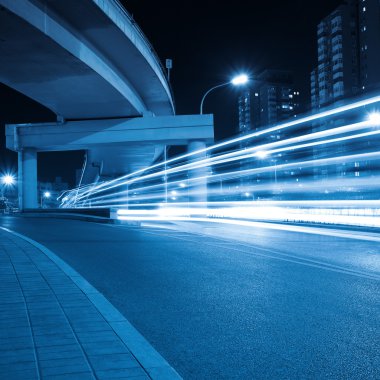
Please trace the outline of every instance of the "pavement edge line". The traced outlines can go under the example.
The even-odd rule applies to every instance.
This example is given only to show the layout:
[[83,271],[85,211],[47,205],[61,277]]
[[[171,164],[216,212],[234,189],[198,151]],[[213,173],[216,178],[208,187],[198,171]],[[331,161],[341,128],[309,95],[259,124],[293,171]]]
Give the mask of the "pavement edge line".
[[100,313],[142,366],[153,380],[173,380],[182,378],[175,370],[153,347],[123,315],[112,305],[110,301],[84,278],[63,260],[45,246],[26,236],[4,227],[0,227],[3,230],[26,241],[38,249],[56,264],[75,284],[87,297],[92,304],[97,308]]

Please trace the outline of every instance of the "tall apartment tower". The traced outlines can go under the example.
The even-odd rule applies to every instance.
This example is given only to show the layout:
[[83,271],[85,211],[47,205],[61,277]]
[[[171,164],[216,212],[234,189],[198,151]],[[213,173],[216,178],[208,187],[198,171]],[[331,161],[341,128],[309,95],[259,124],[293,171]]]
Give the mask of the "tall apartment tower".
[[345,98],[376,89],[380,87],[380,0],[345,0],[338,8],[320,22],[317,29],[318,47],[318,65],[311,73],[310,79],[311,87],[311,104],[314,111],[325,106],[336,103]]
[[[266,70],[255,78],[256,85],[252,88],[243,91],[238,100],[239,124],[239,130],[240,134],[246,134],[274,124],[282,120],[288,119],[296,115],[299,109],[299,91],[296,91],[291,73],[287,71],[273,70]],[[278,135],[271,137],[274,139],[280,139]]]
[[359,42],[360,52],[360,76],[361,90],[364,92],[375,90],[380,88],[380,0],[362,0],[358,2]]
[[[255,78],[255,84],[253,88],[244,90],[241,94],[238,100],[239,122],[239,133],[243,135],[255,132],[295,116],[299,110],[299,91],[295,90],[292,74],[288,71],[272,70],[266,70]],[[240,145],[242,149],[257,144],[270,143],[284,138],[281,131],[277,131],[267,135],[264,135],[259,139],[243,141]],[[240,179],[240,184],[245,190],[245,194],[251,194],[249,190],[251,185],[262,179],[268,180],[268,174],[251,176]],[[249,169],[256,165],[255,159],[247,159],[240,163],[240,169],[243,170]],[[262,160],[262,165],[270,165],[281,159],[280,153],[267,159],[266,161]],[[277,182],[277,171],[269,174],[272,182]],[[242,199],[246,199],[245,195]]]

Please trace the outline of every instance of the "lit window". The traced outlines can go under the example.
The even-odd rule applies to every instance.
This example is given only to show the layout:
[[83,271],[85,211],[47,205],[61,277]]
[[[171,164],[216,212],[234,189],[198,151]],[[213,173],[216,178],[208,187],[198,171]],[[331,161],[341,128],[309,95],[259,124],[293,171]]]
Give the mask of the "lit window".
[[363,12],[366,12],[366,7],[364,5],[363,9]]
[[363,31],[366,31],[367,28],[365,27],[367,26],[363,26]]
[[289,98],[293,98],[293,95],[291,94],[290,93]]
[[360,176],[360,172],[355,172],[355,177],[359,177]]
[[260,95],[257,93],[255,93],[255,96],[258,97]]

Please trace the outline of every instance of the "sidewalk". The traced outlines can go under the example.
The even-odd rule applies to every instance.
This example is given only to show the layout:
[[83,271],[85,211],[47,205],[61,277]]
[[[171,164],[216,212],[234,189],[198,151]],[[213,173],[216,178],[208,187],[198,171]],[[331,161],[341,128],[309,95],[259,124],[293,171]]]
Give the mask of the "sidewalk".
[[180,379],[175,371],[108,301],[105,297],[84,280],[81,276],[50,251],[37,243],[0,228],[0,379],[76,379]]

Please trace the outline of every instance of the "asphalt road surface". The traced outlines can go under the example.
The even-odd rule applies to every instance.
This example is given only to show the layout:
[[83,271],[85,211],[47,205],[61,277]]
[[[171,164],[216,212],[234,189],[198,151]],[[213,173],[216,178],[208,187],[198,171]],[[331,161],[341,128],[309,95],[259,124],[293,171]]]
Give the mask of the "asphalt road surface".
[[45,245],[68,263],[111,301],[185,379],[380,379],[380,243],[300,233],[253,228],[249,233],[251,241],[229,240],[228,227],[224,228],[221,238],[150,227],[143,228],[100,224],[72,220],[12,217],[0,217],[0,225],[21,233]]

